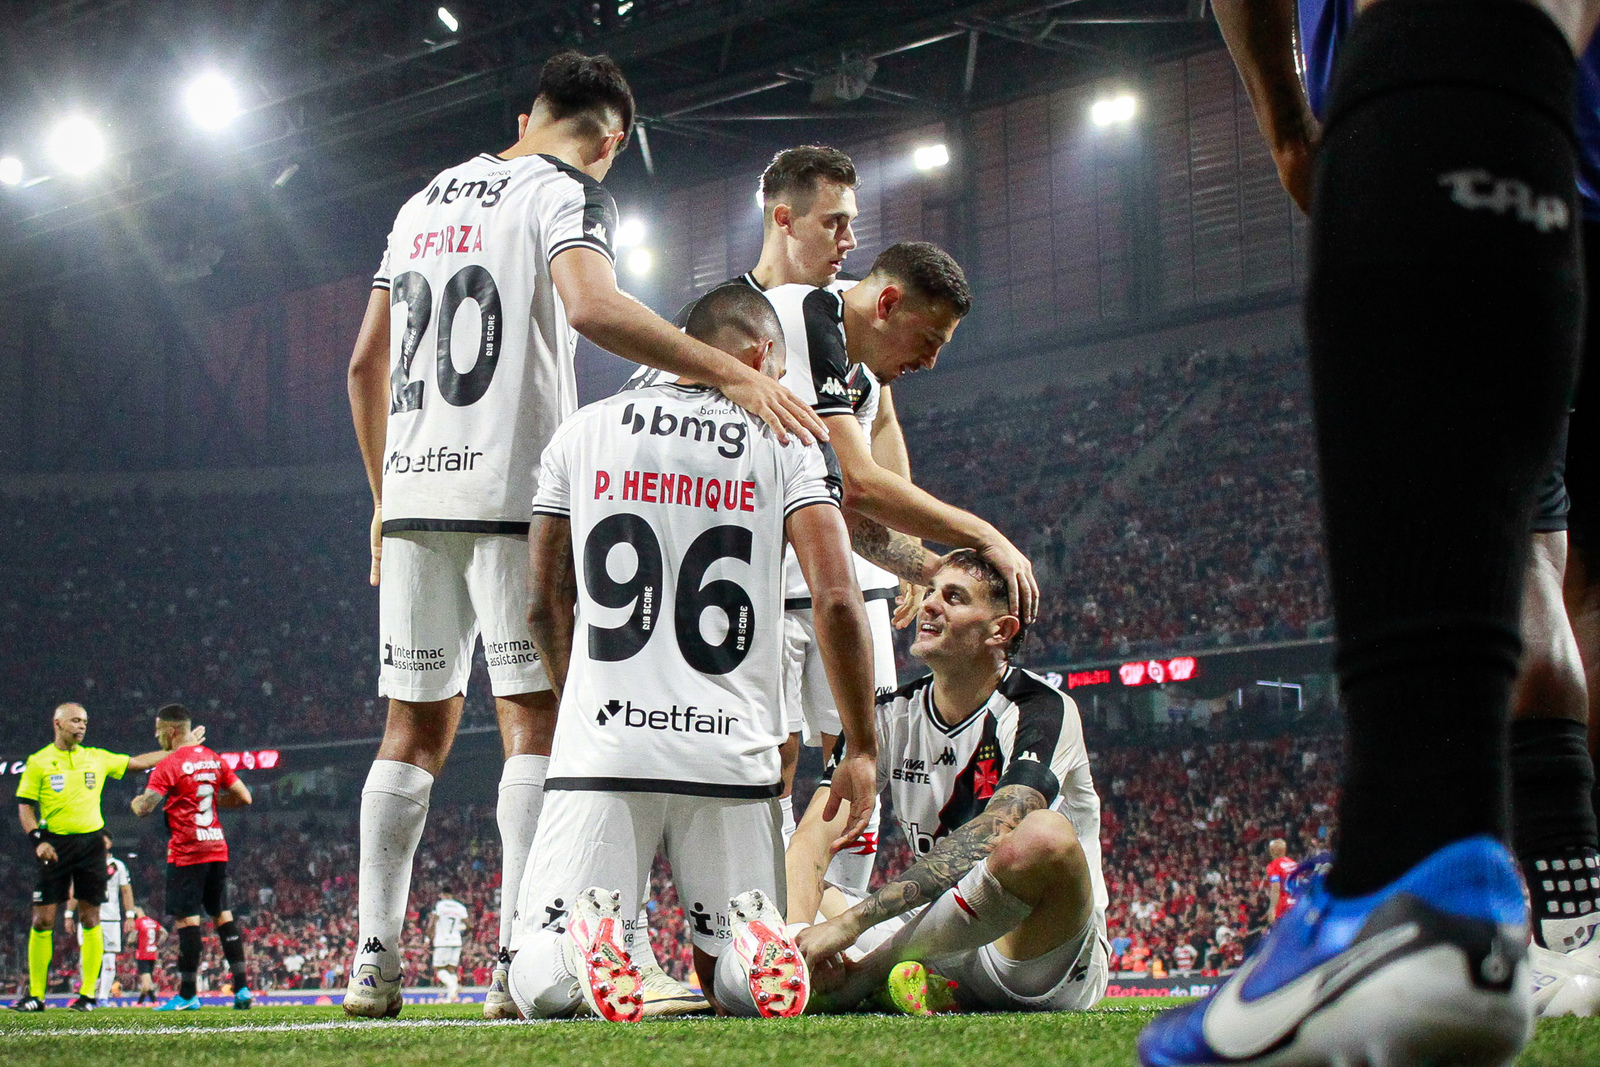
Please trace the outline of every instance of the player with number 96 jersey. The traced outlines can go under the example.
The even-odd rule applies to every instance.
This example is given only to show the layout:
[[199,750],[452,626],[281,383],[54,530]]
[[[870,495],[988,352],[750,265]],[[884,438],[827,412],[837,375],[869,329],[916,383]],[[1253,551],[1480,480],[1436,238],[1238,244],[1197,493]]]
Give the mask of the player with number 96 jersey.
[[836,503],[839,490],[819,448],[782,447],[761,424],[714,391],[699,385],[664,384],[623,393],[585,408],[563,426],[545,452],[533,512],[569,519],[577,567],[578,621],[546,790],[565,788],[661,790],[753,799],[779,795],[779,746],[787,735],[781,696],[784,524],[790,514],[809,505]]

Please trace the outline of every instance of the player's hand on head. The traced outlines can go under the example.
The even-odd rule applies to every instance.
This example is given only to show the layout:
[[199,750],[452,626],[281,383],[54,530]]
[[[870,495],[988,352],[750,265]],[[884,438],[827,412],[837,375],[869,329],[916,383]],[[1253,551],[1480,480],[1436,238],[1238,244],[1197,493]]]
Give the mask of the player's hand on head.
[[828,433],[821,419],[810,406],[776,380],[752,371],[724,389],[724,394],[733,402],[765,422],[784,443],[792,433],[806,445],[828,440]]
[[369,533],[370,541],[370,560],[369,585],[378,586],[380,582],[382,547],[382,511],[381,502],[375,502]]
[[1008,584],[1010,609],[1025,623],[1031,624],[1035,621],[1040,597],[1040,592],[1031,561],[1007,539],[1002,537],[996,542],[982,547],[981,552],[1004,576]]
[[823,821],[832,821],[838,814],[842,803],[849,803],[849,818],[840,836],[829,846],[833,853],[853,845],[865,831],[869,821],[877,783],[876,756],[847,753],[833,773],[829,796],[823,812]]
[[926,589],[922,586],[913,584],[901,578],[900,590],[891,624],[896,629],[904,629],[916,620]]

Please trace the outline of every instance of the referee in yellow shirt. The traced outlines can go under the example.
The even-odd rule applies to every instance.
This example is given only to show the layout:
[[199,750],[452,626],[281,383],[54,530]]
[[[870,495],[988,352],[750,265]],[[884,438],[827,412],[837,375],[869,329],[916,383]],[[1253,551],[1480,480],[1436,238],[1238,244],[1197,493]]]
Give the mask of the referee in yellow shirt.
[[[103,932],[100,928],[100,905],[104,902],[107,882],[107,863],[102,835],[101,797],[107,778],[152,768],[168,754],[163,749],[130,757],[82,745],[89,724],[86,710],[78,703],[65,703],[54,709],[54,741],[28,758],[17,791],[20,824],[33,843],[38,863],[38,876],[32,899],[32,928],[29,941],[29,994],[12,1006],[18,1011],[43,1011],[48,972],[53,953],[53,928],[58,905],[69,898],[69,886],[77,902],[76,917],[82,929],[80,995],[69,1007],[79,1011],[93,1011],[103,952]],[[196,728],[186,743],[195,744],[204,738],[204,728]]]

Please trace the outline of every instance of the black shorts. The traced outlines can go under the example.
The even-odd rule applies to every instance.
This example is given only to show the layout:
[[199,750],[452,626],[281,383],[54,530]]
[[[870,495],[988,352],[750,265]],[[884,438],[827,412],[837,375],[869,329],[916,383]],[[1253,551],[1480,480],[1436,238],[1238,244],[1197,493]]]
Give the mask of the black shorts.
[[69,883],[72,897],[84,904],[98,905],[105,902],[108,877],[106,855],[101,830],[80,834],[57,834],[46,831],[41,840],[54,846],[58,859],[52,862],[37,861],[38,875],[32,901],[34,905],[58,905],[69,899]]
[[168,914],[178,919],[205,914],[214,919],[227,909],[226,861],[214,861],[182,866],[168,864],[166,879],[166,907]]
[[154,969],[155,961],[147,959],[136,959],[137,972],[141,975],[152,975]]

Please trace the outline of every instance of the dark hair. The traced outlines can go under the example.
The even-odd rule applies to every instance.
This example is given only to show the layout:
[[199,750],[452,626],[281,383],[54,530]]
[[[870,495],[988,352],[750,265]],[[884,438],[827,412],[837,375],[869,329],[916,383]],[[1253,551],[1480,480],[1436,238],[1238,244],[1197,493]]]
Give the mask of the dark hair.
[[803,216],[809,211],[819,182],[827,181],[855,188],[858,180],[853,162],[847,154],[830,146],[804,145],[784,150],[776,154],[763,173],[760,185],[764,206],[782,198]]
[[186,707],[178,703],[169,703],[159,708],[157,712],[157,720],[161,722],[184,723],[191,721],[190,713]]
[[545,63],[540,73],[536,102],[543,101],[550,115],[558,120],[579,116],[589,121],[596,136],[607,131],[605,111],[613,112],[620,118],[624,135],[618,151],[626,149],[634,125],[635,105],[631,90],[619,66],[607,55],[588,56],[574,51],[567,51],[555,55]]
[[702,296],[693,306],[684,331],[694,339],[709,343],[721,329],[731,329],[754,341],[773,339],[780,347],[784,340],[781,324],[770,302],[758,291],[743,282],[734,282],[721,285]]
[[[990,601],[1004,612],[1009,613],[1009,586],[1001,572],[986,558],[975,550],[963,548],[955,551],[945,557],[942,566],[955,567],[979,581]],[[1008,660],[1016,656],[1022,647],[1027,633],[1027,623],[1019,617],[1019,626],[1017,632],[1003,650]]]
[[946,252],[930,242],[911,241],[894,244],[881,253],[874,262],[869,275],[883,274],[901,283],[910,292],[926,300],[945,304],[959,317],[965,317],[972,308],[972,293],[961,266]]

